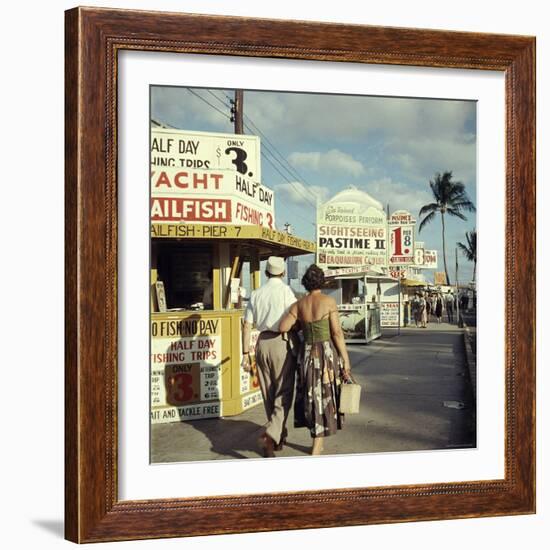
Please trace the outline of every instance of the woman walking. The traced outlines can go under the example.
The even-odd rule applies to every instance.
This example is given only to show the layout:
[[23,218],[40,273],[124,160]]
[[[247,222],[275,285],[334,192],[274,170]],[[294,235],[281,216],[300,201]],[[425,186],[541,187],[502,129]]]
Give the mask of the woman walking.
[[438,294],[436,300],[435,313],[437,320],[437,321],[440,325],[441,322],[442,313],[443,307],[443,301],[441,295],[442,294]]
[[334,434],[342,427],[343,415],[339,412],[340,386],[342,380],[347,381],[350,376],[350,364],[335,300],[321,293],[324,282],[324,275],[322,270],[313,263],[307,270],[302,279],[302,283],[308,292],[306,296],[291,306],[287,315],[282,318],[279,327],[280,332],[288,332],[297,322],[301,326],[304,338],[303,347],[298,358],[297,388],[295,406],[295,427],[308,427],[313,438],[311,455],[322,454],[324,438]]
[[427,328],[427,323],[428,319],[427,314],[427,301],[423,292],[420,292],[419,301],[420,320],[421,324],[421,328]]

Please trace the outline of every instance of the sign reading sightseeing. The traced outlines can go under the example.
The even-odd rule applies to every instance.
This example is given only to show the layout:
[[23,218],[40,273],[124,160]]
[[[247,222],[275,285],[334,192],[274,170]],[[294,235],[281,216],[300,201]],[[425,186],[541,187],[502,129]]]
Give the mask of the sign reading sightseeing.
[[387,266],[387,217],[381,204],[366,193],[356,189],[349,189],[339,193],[322,205],[318,206],[317,213],[317,264],[323,268],[382,266]]

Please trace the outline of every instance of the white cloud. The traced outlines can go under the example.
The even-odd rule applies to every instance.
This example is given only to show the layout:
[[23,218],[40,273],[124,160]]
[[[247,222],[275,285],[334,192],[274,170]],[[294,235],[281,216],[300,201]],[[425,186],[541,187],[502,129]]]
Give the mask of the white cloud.
[[294,152],[290,154],[288,159],[291,164],[297,167],[301,167],[316,171],[320,171],[332,173],[340,173],[357,177],[365,173],[365,169],[362,163],[355,159],[349,154],[336,149],[332,149],[324,153],[320,152]]
[[435,172],[441,172],[449,170],[453,172],[454,179],[461,180],[465,183],[476,181],[476,142],[469,140],[457,140],[435,139],[430,137],[407,141],[399,145],[399,150],[390,157],[400,168],[407,179],[411,179],[428,182],[433,176]]
[[401,182],[396,182],[390,177],[384,177],[369,182],[363,186],[364,190],[385,205],[389,204],[391,212],[402,209],[407,210],[417,218],[420,208],[426,204],[432,202],[431,194],[427,185],[425,189],[419,189]]
[[386,139],[392,138],[403,139],[417,138],[427,135],[449,139],[462,135],[465,131],[465,125],[475,117],[475,103],[470,101],[339,95],[261,92],[245,92],[245,105],[251,118],[266,132],[274,134],[277,141],[292,142],[295,129],[299,128],[300,135],[318,141],[348,141],[366,137],[379,132],[383,133]]
[[313,208],[317,201],[324,202],[329,196],[330,191],[327,187],[314,185],[307,186],[301,182],[295,181],[291,183],[284,183],[273,186],[277,198],[283,201],[283,206],[286,201],[303,206]]

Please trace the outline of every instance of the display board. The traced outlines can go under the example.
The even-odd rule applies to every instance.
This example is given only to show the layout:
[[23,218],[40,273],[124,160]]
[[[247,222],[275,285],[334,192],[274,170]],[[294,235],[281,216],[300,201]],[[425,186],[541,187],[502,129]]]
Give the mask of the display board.
[[381,204],[366,193],[357,189],[349,189],[339,193],[317,208],[317,264],[324,269],[329,268],[371,266],[383,267],[387,265],[387,216]]
[[260,140],[258,136],[209,133],[152,127],[151,132],[150,169],[151,183],[151,223],[171,223],[176,222],[251,225],[265,226],[273,229],[275,225],[273,191],[261,183]]
[[406,266],[414,263],[415,255],[415,249],[414,245],[415,239],[415,229],[416,221],[410,212],[403,210],[398,210],[391,214],[388,221],[390,236],[389,261],[389,266]]
[[151,320],[151,423],[163,423],[191,419],[218,417],[222,415],[221,401],[222,389],[221,354],[222,320],[218,318],[202,319],[198,316],[180,320]]

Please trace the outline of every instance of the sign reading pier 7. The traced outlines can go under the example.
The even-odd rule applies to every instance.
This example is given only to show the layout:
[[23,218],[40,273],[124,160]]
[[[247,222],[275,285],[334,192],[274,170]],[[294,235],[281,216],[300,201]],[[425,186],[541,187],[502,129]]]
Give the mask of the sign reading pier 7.
[[272,190],[261,184],[260,139],[256,136],[209,133],[160,128],[151,128],[150,168],[151,182],[151,221],[158,223],[172,223],[177,222],[253,225],[274,228],[274,195]]
[[317,264],[323,268],[328,268],[370,266],[387,266],[387,217],[381,204],[366,193],[356,189],[349,189],[339,193],[322,205],[318,206],[317,213]]

